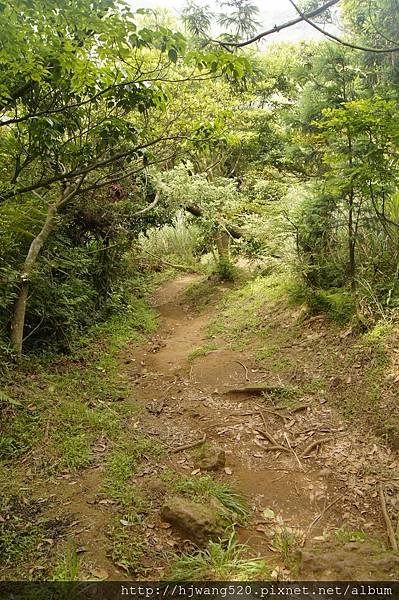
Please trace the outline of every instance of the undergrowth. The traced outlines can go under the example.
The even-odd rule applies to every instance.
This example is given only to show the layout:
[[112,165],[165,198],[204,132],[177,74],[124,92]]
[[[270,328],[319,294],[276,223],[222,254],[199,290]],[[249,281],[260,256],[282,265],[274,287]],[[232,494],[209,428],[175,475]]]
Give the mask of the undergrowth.
[[[46,481],[73,473],[92,465],[104,464],[104,486],[102,492],[124,509],[128,504],[133,515],[139,512],[140,502],[130,478],[142,459],[160,455],[162,449],[144,436],[133,431],[127,440],[126,428],[130,419],[141,412],[142,406],[132,392],[128,372],[120,368],[120,353],[129,344],[136,344],[146,335],[154,331],[157,325],[156,315],[143,299],[134,299],[125,314],[113,315],[106,323],[96,324],[83,336],[75,341],[68,355],[44,355],[26,358],[20,368],[6,369],[3,376],[0,403],[2,422],[2,435],[0,439],[0,458],[3,475],[0,479],[0,496],[10,500],[12,518],[0,524],[0,548],[1,560],[10,577],[16,572],[20,578],[29,565],[46,563],[49,568],[25,577],[52,577],[57,580],[76,577],[76,569],[68,549],[55,564],[51,557],[56,547],[42,539],[56,537],[63,523],[41,518],[39,510],[35,512],[26,507],[26,498],[34,497]],[[7,504],[0,503],[0,515],[7,514]],[[23,507],[19,513],[15,507]]]
[[267,580],[270,576],[271,570],[266,560],[262,558],[256,558],[248,556],[248,547],[237,543],[236,535],[233,533],[228,540],[210,541],[207,548],[190,554],[184,554],[175,558],[170,570],[170,579],[174,581],[213,581],[217,580],[228,581],[247,581],[259,579]]
[[218,318],[211,323],[208,329],[209,335],[222,335],[239,347],[244,347],[254,335],[262,336],[265,325],[265,315],[263,310],[267,302],[277,300],[284,295],[284,284],[279,276],[272,276],[266,277],[257,277],[249,281],[239,288],[231,290],[225,294],[221,302],[221,310]]
[[149,460],[150,457],[159,457],[163,454],[163,449],[161,445],[154,443],[154,440],[140,435],[136,435],[129,439],[117,442],[106,458],[103,488],[104,493],[109,497],[124,506],[138,506],[140,502],[136,489],[131,480],[135,473],[138,464],[145,458]]

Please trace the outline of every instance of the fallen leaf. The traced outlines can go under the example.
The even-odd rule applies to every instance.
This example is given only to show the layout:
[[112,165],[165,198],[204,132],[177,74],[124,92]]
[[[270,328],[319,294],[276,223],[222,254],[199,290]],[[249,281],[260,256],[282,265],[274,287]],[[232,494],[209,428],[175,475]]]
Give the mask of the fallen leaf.
[[129,526],[130,524],[130,522],[124,519],[120,519],[120,523],[124,526]]
[[170,523],[166,522],[162,522],[159,524],[159,528],[162,529],[167,529],[171,528],[172,525]]
[[94,452],[98,453],[102,453],[106,451],[106,446],[104,445],[98,445],[93,448],[93,449]]
[[224,471],[227,475],[232,475],[232,469],[228,467],[226,467],[225,466]]
[[196,469],[192,471],[191,474],[191,475],[195,475],[199,474],[201,470],[200,469]]
[[107,579],[109,575],[108,576],[108,572],[105,569],[101,568],[94,568],[90,570],[91,575],[98,579]]
[[272,509],[268,508],[267,508],[263,510],[262,515],[266,520],[275,519],[275,513]]

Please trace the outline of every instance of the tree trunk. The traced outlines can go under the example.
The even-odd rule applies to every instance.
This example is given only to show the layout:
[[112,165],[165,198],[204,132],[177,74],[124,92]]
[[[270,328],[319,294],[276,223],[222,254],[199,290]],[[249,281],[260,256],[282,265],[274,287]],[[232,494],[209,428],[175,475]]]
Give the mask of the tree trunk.
[[[351,178],[349,192],[349,202],[348,225],[348,255],[349,253],[348,272],[351,288],[354,292],[356,286],[355,282],[356,262],[355,250],[356,242],[356,229],[354,225],[354,204],[355,196],[353,182]],[[352,170],[353,164],[353,149],[352,138],[350,130],[348,129],[347,134],[348,140],[349,165]]]
[[31,243],[23,267],[21,274],[21,284],[18,296],[14,307],[14,311],[11,323],[11,343],[18,360],[22,358],[22,354],[24,335],[23,337],[29,286],[29,279],[36,263],[38,257],[43,246],[53,229],[59,209],[70,201],[74,197],[78,194],[85,177],[84,173],[75,184],[63,185],[59,201],[49,205],[47,211],[46,219],[41,230]]
[[215,238],[215,242],[218,253],[219,261],[223,261],[230,262],[230,236],[226,231],[222,230],[216,234]]
[[29,287],[29,279],[37,259],[42,248],[53,228],[58,210],[59,204],[53,204],[48,207],[46,219],[40,232],[34,239],[31,244],[22,269],[20,290],[14,307],[14,311],[11,326],[11,344],[18,360],[22,358],[23,338]]
[[351,287],[353,290],[355,287],[355,274],[356,268],[355,245],[356,242],[355,237],[355,233],[353,219],[353,191],[351,191],[349,198],[349,204],[348,227],[348,253],[349,257],[348,268],[348,273],[350,281]]

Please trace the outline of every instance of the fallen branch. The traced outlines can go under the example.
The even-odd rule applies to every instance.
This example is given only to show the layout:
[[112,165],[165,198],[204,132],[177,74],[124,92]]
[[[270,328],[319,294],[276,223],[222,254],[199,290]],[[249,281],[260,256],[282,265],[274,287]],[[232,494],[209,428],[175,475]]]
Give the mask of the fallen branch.
[[174,453],[177,453],[185,450],[197,447],[203,444],[206,440],[206,434],[204,434],[203,438],[194,442],[177,447],[170,450]]
[[383,483],[379,482],[378,489],[381,507],[386,527],[388,538],[391,546],[394,551],[398,551],[398,545],[393,527],[387,509],[385,497],[382,484]]
[[272,410],[268,409],[263,409],[263,411],[278,417],[283,420],[284,423],[287,423],[285,422],[290,420],[290,418],[288,416],[284,415]]
[[280,445],[279,444],[272,435],[272,434],[265,429],[266,430],[259,429],[255,429],[256,432],[266,439],[272,444],[276,446]]
[[276,445],[278,446],[265,446],[261,448],[266,451],[283,451],[291,453],[291,450],[288,448],[284,446]]
[[189,271],[196,271],[193,269],[194,268],[187,265],[182,265],[173,263],[157,256],[150,252],[144,249],[142,249],[143,252],[148,255],[157,260],[161,263],[165,265],[170,266],[178,270]]
[[284,432],[284,436],[286,440],[288,447],[295,457],[301,470],[304,470],[304,468],[297,454],[293,448],[292,447],[289,440],[288,436],[286,432]]
[[273,392],[282,392],[285,388],[278,386],[273,386],[261,384],[251,384],[251,385],[234,388],[225,391],[224,394],[235,393],[247,393],[258,394],[260,395],[264,393]]
[[332,436],[327,438],[321,438],[317,440],[314,441],[305,448],[301,455],[302,458],[304,458],[314,449],[320,445],[324,443],[326,443],[333,440]]

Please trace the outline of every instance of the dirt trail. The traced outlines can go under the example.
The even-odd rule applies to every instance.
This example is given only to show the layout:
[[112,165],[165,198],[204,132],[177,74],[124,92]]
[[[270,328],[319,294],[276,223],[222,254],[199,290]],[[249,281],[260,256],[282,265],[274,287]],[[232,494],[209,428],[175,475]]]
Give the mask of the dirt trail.
[[[330,407],[318,402],[306,410],[291,414],[285,421],[268,412],[258,413],[265,409],[265,401],[250,395],[225,394],[226,389],[252,382],[268,383],[271,375],[262,371],[250,353],[231,350],[222,338],[212,340],[218,348],[189,362],[190,351],[210,343],[205,330],[210,319],[216,317],[214,304],[202,311],[194,313],[187,304],[182,290],[196,280],[195,276],[185,276],[167,283],[154,295],[154,304],[160,315],[160,328],[144,354],[136,353],[136,362],[141,357],[142,377],[137,384],[140,398],[146,400],[150,412],[152,402],[158,415],[150,417],[150,431],[171,448],[199,439],[206,433],[207,439],[226,450],[227,467],[221,477],[247,498],[254,512],[251,526],[240,532],[240,540],[247,543],[260,555],[271,555],[270,524],[264,517],[264,509],[272,509],[284,526],[300,533],[305,549],[321,542],[323,532],[347,526],[351,530],[370,531],[381,536],[385,533],[376,494],[360,490],[356,502],[348,489],[348,481],[354,473],[348,458],[348,473],[342,466],[348,456],[355,453],[352,444],[356,437],[362,439],[363,433],[347,431],[341,419]],[[324,544],[321,551],[332,555],[323,562],[318,557],[318,553],[304,552],[301,576],[312,578],[367,578],[378,572],[386,577],[398,577],[398,562],[371,567],[371,549],[355,543],[349,538],[345,547],[337,550],[333,543],[328,547]],[[329,451],[323,445],[309,458],[300,458],[296,452],[267,451],[268,443],[257,432],[266,426],[281,443],[294,446],[294,431],[301,441],[301,430],[305,431],[305,446],[310,424],[317,420],[321,433],[310,431],[308,442],[329,432],[334,439]],[[181,473],[190,474],[194,468],[192,450],[169,456],[167,465]],[[374,440],[370,439],[369,449],[373,447]],[[222,285],[218,293],[222,294],[225,290]]]
[[[142,416],[130,419],[129,425],[170,449],[201,439],[206,434],[207,440],[226,450],[226,469],[217,475],[246,497],[253,511],[253,518],[247,528],[239,531],[240,540],[249,544],[257,555],[275,557],[271,536],[271,524],[264,512],[272,510],[281,525],[299,534],[303,548],[300,577],[312,579],[336,579],[399,578],[398,558],[381,556],[372,559],[373,548],[348,538],[339,546],[333,541],[327,542],[322,532],[337,530],[346,524],[351,530],[369,531],[384,537],[385,531],[377,498],[371,487],[362,489],[351,462],[359,440],[360,451],[374,458],[378,455],[374,439],[364,442],[362,432],[349,431],[332,408],[314,399],[305,410],[285,413],[285,420],[272,413],[274,406],[257,396],[225,393],[227,388],[253,383],[269,383],[271,375],[261,369],[249,351],[241,352],[234,350],[221,338],[212,339],[216,349],[195,358],[189,354],[210,342],[206,332],[208,322],[216,317],[215,302],[202,311],[194,311],[188,304],[183,291],[199,277],[187,274],[163,285],[153,296],[153,304],[160,316],[159,330],[144,346],[126,349],[121,359],[131,381],[132,391],[131,403],[140,402],[146,409]],[[142,560],[149,580],[164,574],[166,550],[181,549],[182,541],[176,533],[162,523],[159,509],[162,503],[162,474],[168,469],[184,475],[196,474],[193,450],[178,453],[166,452],[166,458],[149,460],[133,477],[131,484],[141,490],[155,509],[141,526],[140,537],[148,545]],[[101,479],[102,464],[87,471],[74,484],[70,481],[61,482],[56,496],[63,496],[68,509],[87,524],[77,538],[86,550],[86,563],[95,565],[88,573],[104,573],[111,579],[130,578],[109,557],[106,531],[116,507],[92,501]],[[283,446],[292,445],[293,451],[269,451],[270,443],[258,432],[266,427]],[[321,445],[317,453],[311,452],[308,458],[301,457],[301,450],[318,437],[327,435],[333,441]],[[227,289],[219,286],[215,298]]]
[[[305,473],[299,468],[295,458],[277,460],[264,454],[259,447],[253,445],[254,427],[263,428],[261,416],[256,414],[258,403],[250,395],[244,400],[235,394],[224,394],[226,388],[248,384],[242,363],[248,368],[248,379],[256,383],[261,375],[251,363],[251,359],[243,353],[224,348],[222,339],[214,340],[220,348],[194,360],[190,367],[187,357],[191,351],[208,343],[205,328],[212,315],[211,311],[193,316],[188,314],[188,308],[181,303],[181,292],[193,278],[187,277],[174,281],[160,291],[155,300],[157,308],[162,318],[162,325],[159,334],[164,346],[153,354],[147,354],[145,364],[149,371],[157,374],[156,387],[150,384],[146,389],[146,396],[162,395],[167,407],[159,418],[169,431],[169,443],[177,444],[191,438],[196,440],[206,433],[207,439],[224,448],[227,456],[227,468],[233,472],[225,478],[249,499],[254,508],[261,510],[269,507],[283,513],[285,522],[290,525],[307,526],[317,514],[316,498],[321,501],[327,495],[327,485],[314,473]],[[269,553],[266,537],[255,531],[247,531],[251,544]],[[168,397],[164,398],[159,376],[169,384]],[[185,466],[191,467],[188,451]],[[290,471],[286,474],[279,470],[285,467]],[[265,469],[265,458],[270,466]],[[169,418],[173,414],[173,423]]]

